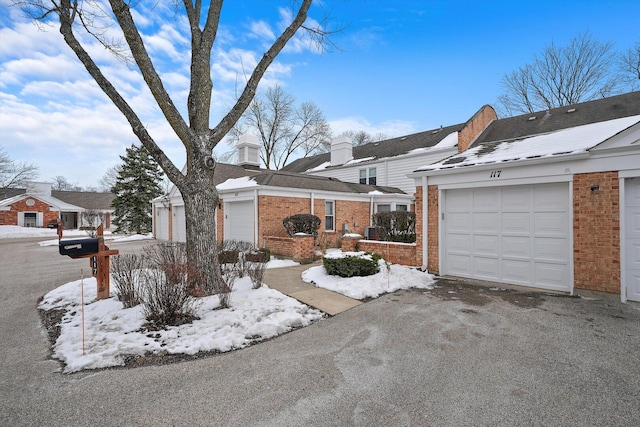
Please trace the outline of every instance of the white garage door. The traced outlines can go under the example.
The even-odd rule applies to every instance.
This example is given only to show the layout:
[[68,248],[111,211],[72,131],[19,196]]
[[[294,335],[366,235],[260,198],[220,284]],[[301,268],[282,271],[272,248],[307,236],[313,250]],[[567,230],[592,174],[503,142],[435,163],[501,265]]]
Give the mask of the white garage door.
[[443,220],[444,240],[443,266],[444,274],[563,291],[571,291],[570,277],[571,258],[570,231],[571,233],[569,190],[568,183],[448,190],[444,192]]
[[635,301],[640,301],[640,178],[634,178],[625,180],[625,237],[624,241],[625,247],[625,279],[627,290],[627,299]]
[[186,219],[184,206],[172,206],[172,240],[178,242],[186,242]]
[[230,202],[224,204],[224,238],[228,240],[245,241],[254,244],[254,202],[251,200],[248,201]]
[[168,217],[169,209],[162,207],[156,207],[155,238],[161,240],[169,240],[169,224]]

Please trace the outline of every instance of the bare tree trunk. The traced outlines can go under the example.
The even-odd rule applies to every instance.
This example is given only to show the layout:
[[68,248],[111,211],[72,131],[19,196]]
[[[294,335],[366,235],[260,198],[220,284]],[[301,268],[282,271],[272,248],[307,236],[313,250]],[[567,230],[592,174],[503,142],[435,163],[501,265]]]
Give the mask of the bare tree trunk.
[[205,291],[210,294],[217,292],[220,284],[220,272],[217,251],[216,212],[219,201],[218,194],[213,181],[214,172],[205,168],[199,168],[198,174],[200,178],[183,190],[181,192],[184,203],[186,220],[186,244],[187,258],[193,262],[201,275],[201,284]]

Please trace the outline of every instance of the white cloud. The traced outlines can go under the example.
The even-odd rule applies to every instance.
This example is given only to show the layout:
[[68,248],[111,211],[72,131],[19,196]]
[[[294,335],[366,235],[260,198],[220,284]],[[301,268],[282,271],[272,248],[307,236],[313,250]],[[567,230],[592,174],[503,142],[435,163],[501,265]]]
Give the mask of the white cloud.
[[419,131],[415,127],[415,123],[403,120],[391,120],[373,124],[363,117],[354,116],[350,116],[336,119],[328,120],[334,135],[338,135],[346,131],[365,131],[372,135],[383,134],[390,138],[414,133]]
[[269,24],[264,21],[255,21],[250,24],[250,30],[249,37],[260,39],[265,39],[268,41],[275,41],[276,37]]

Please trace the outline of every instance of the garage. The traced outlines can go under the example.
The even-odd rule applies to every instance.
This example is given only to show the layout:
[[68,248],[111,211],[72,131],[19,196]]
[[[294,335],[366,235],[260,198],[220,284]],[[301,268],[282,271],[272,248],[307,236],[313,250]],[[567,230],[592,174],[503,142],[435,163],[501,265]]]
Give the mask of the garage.
[[255,239],[254,235],[255,231],[254,206],[253,200],[248,200],[244,201],[224,202],[224,235],[226,240],[232,240],[248,242],[255,245]]
[[569,183],[544,184],[443,190],[442,224],[443,237],[442,256],[442,272],[448,275],[534,287],[567,292],[572,291],[571,214]]
[[640,178],[625,179],[625,236],[624,240],[625,250],[625,279],[627,290],[627,300],[640,301]]
[[161,206],[160,207],[156,207],[156,211],[154,235],[156,239],[163,240],[169,240],[169,209]]

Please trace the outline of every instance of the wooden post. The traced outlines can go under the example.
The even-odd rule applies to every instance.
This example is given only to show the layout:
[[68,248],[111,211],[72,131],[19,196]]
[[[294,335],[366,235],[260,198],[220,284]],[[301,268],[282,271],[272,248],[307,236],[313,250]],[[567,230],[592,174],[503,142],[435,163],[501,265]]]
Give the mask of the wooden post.
[[98,245],[98,253],[94,255],[97,257],[97,272],[93,274],[97,282],[97,299],[100,300],[109,298],[110,290],[110,263],[109,256],[119,254],[119,250],[111,250],[104,244],[103,229],[102,223],[97,229]]

